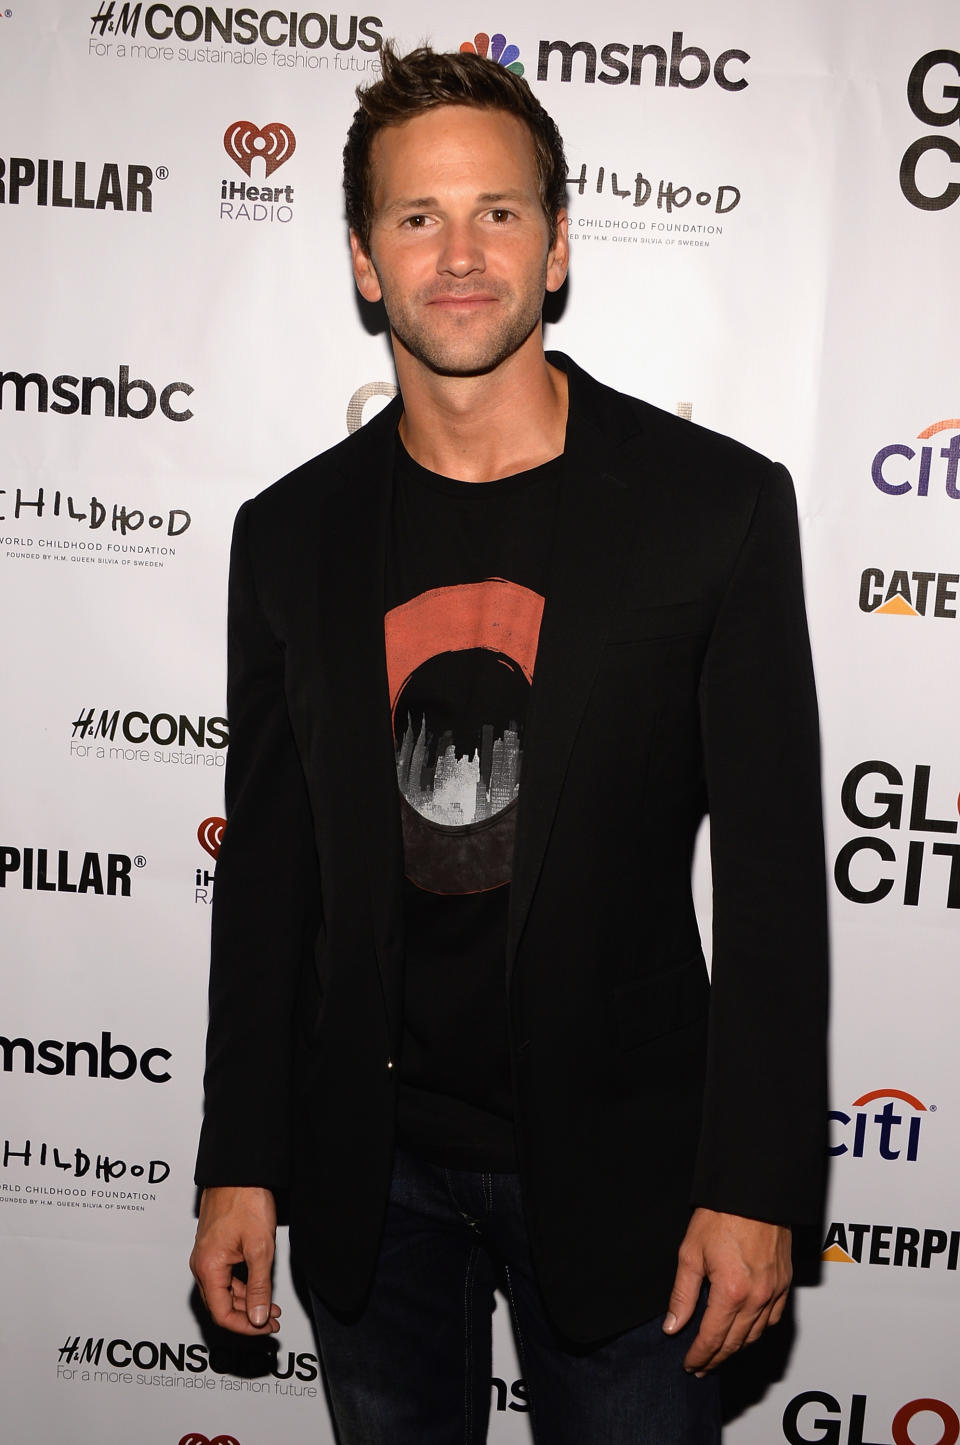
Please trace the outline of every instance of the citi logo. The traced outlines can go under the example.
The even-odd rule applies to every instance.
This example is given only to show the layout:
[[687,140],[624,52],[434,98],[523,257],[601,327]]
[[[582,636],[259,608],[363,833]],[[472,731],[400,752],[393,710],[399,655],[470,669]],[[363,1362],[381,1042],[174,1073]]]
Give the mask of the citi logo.
[[461,53],[473,53],[485,58],[489,58],[518,76],[524,75],[524,66],[519,60],[519,49],[516,45],[508,44],[504,35],[496,32],[492,37],[481,31],[475,35],[473,41],[463,41],[459,48]]
[[163,166],[155,171],[150,166],[109,163],[93,166],[88,177],[86,161],[67,163],[60,159],[12,157],[8,161],[0,157],[0,204],[19,205],[23,194],[37,205],[79,209],[153,212],[152,186],[155,178],[166,179],[167,173]]
[[282,122],[271,122],[261,128],[248,121],[237,121],[228,126],[223,138],[224,150],[250,178],[254,159],[262,158],[265,164],[265,176],[268,177],[288,160],[297,147],[294,132]]
[[22,847],[0,847],[0,888],[6,888],[8,877],[19,881],[21,889],[27,890],[129,897],[131,892],[131,869],[135,864],[138,868],[146,866],[146,859],[139,855],[133,859],[126,855],[109,853],[103,858],[98,852],[85,852],[79,863],[72,859],[68,850],[59,850],[54,857],[46,848]]
[[16,1072],[18,1063],[22,1073],[75,1077],[84,1066],[88,1078],[128,1080],[138,1074],[151,1083],[166,1083],[172,1077],[157,1061],[169,1062],[173,1056],[166,1048],[152,1047],[140,1053],[124,1044],[113,1043],[111,1031],[102,1031],[99,1045],[88,1041],[64,1041],[45,1039],[36,1045],[26,1037],[0,1037],[0,1053],[4,1073]]
[[960,574],[942,573],[923,571],[893,570],[887,578],[882,568],[868,567],[860,574],[859,607],[863,613],[891,616],[924,617],[928,615],[944,619],[955,619],[957,615],[956,602]]
[[659,88],[699,89],[712,78],[718,87],[727,92],[743,91],[750,83],[741,72],[751,57],[745,50],[733,48],[725,50],[712,61],[705,50],[693,45],[685,47],[683,31],[674,31],[668,56],[666,46],[609,42],[600,48],[599,59],[605,69],[597,71],[598,48],[589,41],[542,40],[539,44],[537,79],[542,82],[550,79],[551,57],[558,57],[560,83],[571,83],[574,79],[574,57],[583,56],[578,77],[583,83],[593,84],[597,81],[610,85],[651,83]]
[[[839,1445],[842,1439],[846,1445],[888,1445],[887,1437],[872,1414],[868,1425],[868,1396],[852,1394],[848,1410],[827,1391],[809,1390],[795,1396],[787,1405],[782,1418],[783,1437],[788,1445]],[[897,1410],[889,1426],[889,1445],[916,1445],[922,1440],[927,1445],[955,1445],[960,1435],[960,1419],[953,1405],[938,1399],[926,1397],[911,1400]],[[918,1426],[918,1433],[914,1433],[912,1422],[923,1415],[932,1415],[940,1422],[941,1432],[936,1438],[928,1431],[937,1427],[933,1422]]]
[[825,1262],[842,1264],[863,1263],[880,1266],[928,1269],[938,1267],[956,1272],[960,1258],[960,1230],[947,1231],[939,1229],[853,1223],[832,1222],[827,1231],[821,1256]]
[[[901,160],[899,179],[903,195],[910,204],[922,210],[937,211],[951,207],[960,197],[960,147],[956,138],[940,133],[920,137],[908,146]],[[960,52],[948,49],[936,49],[921,56],[913,66],[908,79],[907,96],[911,112],[923,124],[941,131],[960,122]],[[925,163],[921,159],[929,152],[939,152],[937,159]],[[921,188],[919,173],[922,167],[924,185],[930,189]],[[942,189],[933,189],[939,183]]]
[[[924,445],[918,450],[906,443],[892,443],[881,448],[874,457],[871,467],[871,477],[876,488],[887,496],[904,496],[913,491],[918,497],[928,497],[932,481],[937,494],[942,489],[950,499],[960,499],[960,489],[957,484],[960,461],[960,417],[936,421],[918,433],[917,440],[927,442],[938,435],[947,445]],[[950,433],[948,441],[943,437],[942,433]],[[942,467],[937,464],[941,461],[947,464]],[[909,465],[895,458],[903,458]]]
[[[121,363],[117,382],[104,376],[79,378],[69,374],[58,375],[50,382],[38,371],[24,374],[14,371],[0,372],[0,410],[3,406],[4,394],[13,395],[15,411],[26,412],[29,387],[38,413],[50,411],[64,415],[92,415],[94,406],[94,393],[99,393],[98,414],[108,418],[140,420],[152,416],[158,405],[163,416],[172,422],[186,422],[195,415],[189,408],[173,406],[173,397],[178,394],[192,395],[194,386],[182,381],[170,382],[159,390],[149,382],[142,379],[130,379],[130,366]],[[49,401],[51,391],[56,400]]]
[[830,1111],[828,1119],[839,1127],[836,1133],[837,1141],[829,1146],[829,1154],[835,1157],[847,1155],[853,1158],[878,1157],[887,1161],[903,1160],[907,1162],[916,1162],[919,1150],[921,1122],[928,1109],[916,1096],[902,1090],[885,1088],[871,1091],[854,1100],[851,1107],[855,1113],[839,1110]]
[[[960,908],[960,843],[934,840],[921,836],[910,837],[903,855],[886,836],[872,836],[885,831],[894,836],[906,826],[912,834],[957,835],[958,816],[942,817],[931,816],[930,794],[931,766],[916,764],[909,793],[909,810],[905,818],[906,784],[902,772],[887,761],[875,759],[856,764],[845,777],[841,791],[841,805],[845,816],[867,834],[847,841],[839,850],[834,864],[834,881],[841,895],[855,904],[874,904],[888,897],[901,880],[900,899],[905,906],[918,906],[922,894],[943,898],[946,908]],[[960,810],[960,799],[951,793],[951,812]],[[885,870],[891,865],[897,865],[893,877]],[[932,864],[934,858],[946,859],[946,864]]]

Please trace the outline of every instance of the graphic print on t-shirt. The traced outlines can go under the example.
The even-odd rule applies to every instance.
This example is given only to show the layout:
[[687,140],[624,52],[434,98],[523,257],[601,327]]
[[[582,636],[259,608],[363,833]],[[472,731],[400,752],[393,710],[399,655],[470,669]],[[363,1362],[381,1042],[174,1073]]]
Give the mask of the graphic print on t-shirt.
[[406,876],[423,890],[443,894],[475,893],[510,882],[528,696],[533,677],[544,599],[533,590],[497,577],[479,582],[431,589],[392,609],[385,617],[385,643],[401,802]]

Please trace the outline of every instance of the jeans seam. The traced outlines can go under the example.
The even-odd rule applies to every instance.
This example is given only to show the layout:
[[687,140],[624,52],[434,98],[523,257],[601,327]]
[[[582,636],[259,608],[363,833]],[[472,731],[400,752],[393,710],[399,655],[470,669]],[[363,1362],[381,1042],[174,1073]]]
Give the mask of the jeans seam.
[[464,1382],[464,1437],[465,1445],[471,1445],[473,1424],[472,1392],[473,1388],[472,1367],[473,1339],[473,1318],[472,1303],[473,1281],[480,1247],[475,1245],[471,1250],[467,1262],[464,1285],[464,1343],[465,1359]]
[[526,1354],[522,1331],[513,1286],[510,1266],[504,1261],[504,1273],[517,1346],[518,1357],[522,1375],[527,1387],[527,1402],[531,1428],[531,1432],[536,1440],[536,1413],[527,1373]]

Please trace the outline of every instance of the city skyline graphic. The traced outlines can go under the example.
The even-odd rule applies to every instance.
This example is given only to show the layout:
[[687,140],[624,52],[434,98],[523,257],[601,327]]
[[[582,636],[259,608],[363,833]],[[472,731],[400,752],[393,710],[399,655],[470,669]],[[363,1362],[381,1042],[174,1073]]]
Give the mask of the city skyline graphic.
[[444,894],[475,893],[502,886],[510,881],[523,758],[524,734],[544,600],[532,590],[502,578],[433,589],[418,595],[390,610],[385,617],[386,655],[407,878],[424,890]]
[[481,724],[481,742],[471,753],[459,752],[451,729],[445,729],[432,748],[425,712],[421,714],[419,729],[415,732],[412,715],[407,712],[407,725],[397,752],[398,783],[403,796],[420,815],[441,826],[460,827],[482,822],[499,813],[518,797],[522,756],[519,724],[514,720],[498,736],[492,723]]

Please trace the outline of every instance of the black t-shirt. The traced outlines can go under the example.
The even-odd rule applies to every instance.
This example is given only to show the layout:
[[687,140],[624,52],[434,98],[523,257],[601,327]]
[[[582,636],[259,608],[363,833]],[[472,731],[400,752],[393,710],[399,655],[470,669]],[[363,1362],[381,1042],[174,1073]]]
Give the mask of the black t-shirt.
[[506,922],[528,698],[534,672],[561,466],[559,458],[524,473],[488,483],[469,483],[433,474],[412,460],[399,442],[387,563],[385,635],[404,835],[406,968],[403,1045],[400,1068],[399,1133],[403,1146],[450,1167],[502,1170],[516,1168],[508,1052],[505,965]]

